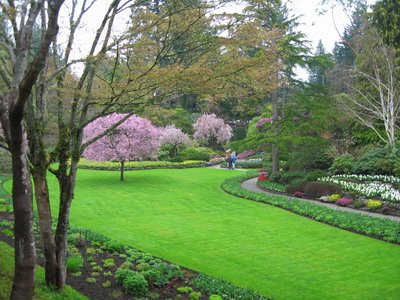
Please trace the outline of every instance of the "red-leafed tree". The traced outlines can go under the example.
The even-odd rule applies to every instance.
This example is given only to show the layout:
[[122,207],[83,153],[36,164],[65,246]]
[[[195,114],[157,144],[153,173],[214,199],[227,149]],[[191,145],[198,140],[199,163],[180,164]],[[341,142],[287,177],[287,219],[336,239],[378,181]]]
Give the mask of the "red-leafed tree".
[[[91,160],[104,161],[117,161],[121,163],[121,171],[120,180],[124,181],[124,161],[137,160],[154,159],[159,149],[160,144],[159,139],[161,133],[160,129],[152,125],[150,121],[144,118],[133,115],[121,124],[88,146],[83,153],[83,157]],[[84,143],[105,132],[127,115],[115,113],[114,114],[99,118],[87,125],[84,130]]]
[[214,114],[205,114],[197,119],[197,120],[193,127],[195,131],[194,136],[195,139],[206,143],[215,150],[219,150],[222,149],[222,143],[228,143],[233,134],[232,129],[227,123],[226,125],[223,119],[219,118]]
[[168,125],[163,131],[161,135],[160,140],[161,145],[167,145],[171,147],[170,152],[173,157],[177,155],[178,149],[179,147],[187,145],[190,145],[192,142],[188,135],[181,130],[181,129],[176,127],[173,125]]

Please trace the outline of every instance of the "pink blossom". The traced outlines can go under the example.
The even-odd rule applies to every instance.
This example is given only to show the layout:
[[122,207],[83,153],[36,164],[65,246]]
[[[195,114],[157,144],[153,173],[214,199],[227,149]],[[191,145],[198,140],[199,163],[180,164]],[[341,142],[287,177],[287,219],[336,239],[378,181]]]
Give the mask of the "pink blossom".
[[[93,143],[86,148],[82,156],[87,159],[101,161],[108,161],[113,160],[122,162],[129,160],[142,160],[155,158],[160,146],[159,138],[161,131],[152,125],[150,121],[135,115],[131,115],[128,119],[118,126],[108,134]],[[99,118],[87,125],[84,130],[84,143],[89,140],[101,134],[122,119],[127,114],[122,114],[114,113],[114,114]]]
[[196,123],[192,125],[195,131],[194,138],[197,140],[209,141],[210,145],[214,147],[218,144],[224,143],[229,141],[233,134],[232,129],[228,124],[225,124],[223,119],[219,118],[214,114],[205,114],[197,119]]
[[188,135],[181,130],[180,128],[176,128],[175,125],[169,125],[163,129],[160,137],[160,141],[161,145],[170,145],[174,146],[183,145],[187,145],[191,144],[191,141]]
[[169,125],[163,129],[160,137],[160,141],[161,145],[170,145],[172,148],[172,150],[174,157],[177,153],[177,147],[181,145],[188,145],[192,144],[192,142],[188,135],[181,130],[180,128],[176,128],[175,125]]

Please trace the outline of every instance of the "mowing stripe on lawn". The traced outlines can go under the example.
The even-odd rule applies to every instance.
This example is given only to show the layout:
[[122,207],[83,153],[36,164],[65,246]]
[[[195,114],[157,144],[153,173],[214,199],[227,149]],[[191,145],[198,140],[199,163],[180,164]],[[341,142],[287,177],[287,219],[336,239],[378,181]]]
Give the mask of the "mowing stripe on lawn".
[[[151,254],[192,269],[227,280],[239,286],[250,288],[275,299],[400,299],[400,247],[395,245],[335,228],[275,207],[230,196],[220,189],[221,181],[236,174],[232,171],[197,168],[180,170],[151,170],[126,172],[126,182],[119,182],[119,172],[79,170],[75,196],[71,213],[71,224],[93,230]],[[53,194],[57,188],[56,181],[51,180],[50,185]]]

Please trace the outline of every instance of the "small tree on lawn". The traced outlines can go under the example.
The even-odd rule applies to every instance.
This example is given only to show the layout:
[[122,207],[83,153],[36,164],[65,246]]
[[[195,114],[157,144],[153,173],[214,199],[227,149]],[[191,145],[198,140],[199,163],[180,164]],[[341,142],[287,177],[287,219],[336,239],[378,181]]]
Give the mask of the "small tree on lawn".
[[219,150],[222,149],[222,143],[228,143],[233,134],[231,127],[227,124],[225,124],[223,119],[219,118],[214,114],[205,114],[197,119],[196,123],[193,125],[194,131],[195,129],[194,137],[196,140],[203,141],[207,142],[209,146],[215,150]]
[[[134,115],[87,147],[82,156],[90,160],[103,161],[117,161],[121,163],[121,173],[120,180],[124,181],[124,161],[137,160],[154,159],[159,149],[160,144],[159,140],[160,130],[152,125],[149,120]],[[114,124],[121,120],[127,114],[122,114],[114,113],[114,114],[99,118],[87,125],[84,130],[84,142],[93,138],[105,132]]]
[[160,141],[161,145],[166,145],[170,146],[170,154],[173,158],[177,155],[178,149],[179,147],[186,146],[190,145],[192,142],[188,135],[185,133],[179,128],[175,127],[175,125],[169,125],[165,127],[165,128],[162,132],[160,137]]

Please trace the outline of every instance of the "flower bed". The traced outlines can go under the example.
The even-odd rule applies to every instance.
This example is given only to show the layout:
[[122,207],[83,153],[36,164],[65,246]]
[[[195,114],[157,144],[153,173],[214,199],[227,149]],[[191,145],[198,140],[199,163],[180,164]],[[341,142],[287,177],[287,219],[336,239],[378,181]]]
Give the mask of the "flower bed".
[[[236,160],[235,168],[256,168],[258,169],[263,167],[263,163],[261,159],[251,159],[247,160]],[[220,167],[223,168],[227,168],[227,163],[226,161],[222,163],[221,163]]]
[[[336,184],[340,186],[347,191],[353,191],[365,196],[370,197],[378,197],[382,200],[385,200],[391,202],[400,202],[400,190],[393,188],[392,184],[395,182],[400,182],[400,179],[392,176],[361,176],[363,175],[339,176],[334,176],[321,178],[317,181]],[[377,181],[381,179],[385,183],[379,182],[359,183],[353,182],[349,182],[348,179],[362,180],[366,180],[368,181],[373,180]],[[391,181],[389,184],[389,179]]]
[[[179,162],[157,161],[136,161],[124,162],[124,170],[138,170],[160,168],[184,168],[201,167],[205,166],[205,162],[196,160],[187,160],[189,161]],[[81,159],[78,164],[79,168],[93,169],[106,170],[118,170],[122,167],[120,162],[100,161],[92,161],[84,159]]]
[[241,186],[242,181],[252,178],[257,177],[257,172],[250,171],[245,174],[226,179],[222,184],[222,188],[227,192],[233,195],[247,199],[262,202],[286,209],[330,225],[344,229],[353,231],[377,238],[387,241],[400,244],[400,223],[393,220],[369,216],[351,212],[337,210],[284,196],[280,196],[268,194],[258,193],[247,190]]

